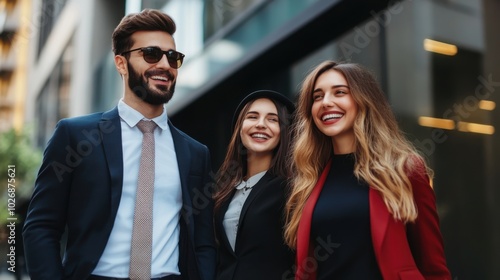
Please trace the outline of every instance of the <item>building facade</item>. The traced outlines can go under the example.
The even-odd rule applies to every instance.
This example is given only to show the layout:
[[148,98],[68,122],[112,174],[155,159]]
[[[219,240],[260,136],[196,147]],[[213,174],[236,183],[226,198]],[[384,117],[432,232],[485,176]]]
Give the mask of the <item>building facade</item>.
[[186,54],[185,64],[180,69],[175,95],[166,108],[174,124],[208,146],[212,153],[214,170],[221,163],[229,140],[231,119],[235,107],[246,94],[258,89],[276,90],[294,99],[298,92],[301,81],[312,67],[326,59],[358,62],[373,70],[387,95],[405,133],[427,158],[435,173],[434,183],[448,263],[455,279],[500,279],[500,222],[500,141],[499,137],[500,111],[496,106],[500,101],[500,39],[496,30],[500,23],[497,15],[500,10],[500,2],[493,0],[416,0],[393,1],[304,0],[167,0],[119,1],[33,0],[33,22],[39,25],[31,43],[29,76],[27,86],[26,121],[36,126],[38,145],[44,146],[59,119],[113,108],[121,95],[121,81],[114,67],[111,50],[111,32],[124,14],[147,8],[163,9],[175,19],[179,29],[175,35],[178,50]]
[[27,0],[0,0],[0,132],[8,130],[12,128],[19,130],[23,128],[25,111],[25,101],[27,90],[26,82],[27,78],[27,55],[29,51],[29,43],[31,36],[29,21],[31,17],[31,1]]

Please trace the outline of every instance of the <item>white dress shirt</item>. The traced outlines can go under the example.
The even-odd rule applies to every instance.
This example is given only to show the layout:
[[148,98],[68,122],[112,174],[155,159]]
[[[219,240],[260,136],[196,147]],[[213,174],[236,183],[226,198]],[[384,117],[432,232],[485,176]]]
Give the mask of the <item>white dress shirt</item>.
[[[154,130],[155,144],[155,170],[153,212],[152,277],[161,277],[172,274],[180,274],[178,266],[179,252],[179,215],[182,205],[182,195],[179,171],[173,140],[168,124],[166,108],[165,107],[163,113],[152,120],[159,126]],[[105,249],[97,265],[92,274],[109,277],[128,278],[134,209],[142,144],[143,135],[136,125],[140,120],[145,119],[143,115],[120,100],[118,104],[118,110],[121,120],[122,149],[123,153],[123,187],[119,206],[112,230]]]
[[224,216],[223,223],[226,235],[231,246],[234,252],[235,246],[236,237],[238,229],[238,225],[241,213],[242,208],[244,204],[254,185],[264,176],[267,171],[263,171],[252,176],[247,181],[243,181],[236,186],[236,190],[234,195]]

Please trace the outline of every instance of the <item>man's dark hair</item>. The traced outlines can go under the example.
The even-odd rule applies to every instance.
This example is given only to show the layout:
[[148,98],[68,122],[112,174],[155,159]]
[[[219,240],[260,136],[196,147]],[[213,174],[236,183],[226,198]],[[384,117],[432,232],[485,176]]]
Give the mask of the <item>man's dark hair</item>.
[[138,31],[163,31],[173,35],[176,30],[176,25],[172,18],[166,14],[158,10],[152,9],[145,9],[139,13],[133,13],[125,16],[115,29],[112,35],[112,49],[115,55],[118,55],[130,49],[134,43],[131,38],[132,34]]

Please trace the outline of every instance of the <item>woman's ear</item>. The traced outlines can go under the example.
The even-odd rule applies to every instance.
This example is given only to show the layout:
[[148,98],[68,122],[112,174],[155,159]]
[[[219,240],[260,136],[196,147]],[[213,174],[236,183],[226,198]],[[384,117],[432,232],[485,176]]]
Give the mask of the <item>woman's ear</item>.
[[125,57],[121,55],[115,55],[114,59],[115,65],[116,68],[120,75],[122,75],[122,76],[127,74],[127,61]]

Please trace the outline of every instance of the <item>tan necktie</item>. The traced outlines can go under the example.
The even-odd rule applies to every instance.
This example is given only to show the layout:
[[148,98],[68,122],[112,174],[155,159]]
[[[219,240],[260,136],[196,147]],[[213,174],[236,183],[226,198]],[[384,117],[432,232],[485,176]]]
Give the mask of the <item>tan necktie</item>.
[[131,249],[129,277],[133,280],[140,280],[151,279],[152,238],[153,199],[155,168],[155,153],[154,130],[157,126],[155,122],[141,120],[137,125],[143,134],[142,150],[139,171],[135,206]]

